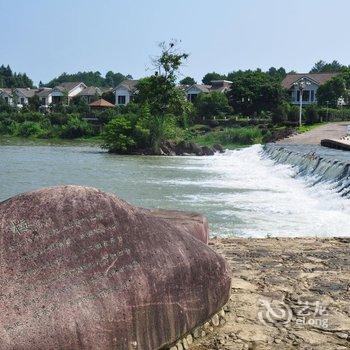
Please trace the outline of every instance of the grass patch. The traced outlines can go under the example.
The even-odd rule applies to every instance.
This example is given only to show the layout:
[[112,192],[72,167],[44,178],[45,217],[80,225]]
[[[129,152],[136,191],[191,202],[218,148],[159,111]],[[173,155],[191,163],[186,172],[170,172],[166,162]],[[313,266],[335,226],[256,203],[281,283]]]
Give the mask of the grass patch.
[[327,124],[328,123],[325,122],[321,123],[317,123],[310,125],[304,125],[297,127],[297,131],[300,133],[304,133],[312,130],[320,126]]
[[215,144],[220,144],[227,148],[236,148],[242,146],[262,143],[263,136],[261,130],[255,127],[244,127],[240,128],[228,128],[223,130],[210,132],[204,135],[198,135],[193,141],[201,145],[211,146]]

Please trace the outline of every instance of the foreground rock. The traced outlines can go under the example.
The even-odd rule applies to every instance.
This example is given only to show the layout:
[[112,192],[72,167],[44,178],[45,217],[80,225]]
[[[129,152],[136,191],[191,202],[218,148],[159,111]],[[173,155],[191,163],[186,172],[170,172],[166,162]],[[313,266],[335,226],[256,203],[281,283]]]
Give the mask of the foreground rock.
[[209,243],[216,251],[225,256],[232,268],[232,285],[230,302],[224,307],[226,314],[226,321],[224,325],[207,333],[204,338],[195,341],[190,350],[240,350],[244,349],[265,350],[345,350],[350,348],[350,262],[349,258],[350,238],[328,239],[306,238],[280,238],[258,239],[229,238],[225,239],[214,239]]
[[173,224],[171,218],[163,218],[129,205],[115,197],[95,189],[75,186],[64,186],[24,194],[0,203],[0,311],[0,349],[100,349],[136,349],[149,350],[169,346],[197,326],[202,324],[226,303],[229,297],[230,279],[225,261],[205,244],[190,233],[190,225],[184,228],[179,224]]

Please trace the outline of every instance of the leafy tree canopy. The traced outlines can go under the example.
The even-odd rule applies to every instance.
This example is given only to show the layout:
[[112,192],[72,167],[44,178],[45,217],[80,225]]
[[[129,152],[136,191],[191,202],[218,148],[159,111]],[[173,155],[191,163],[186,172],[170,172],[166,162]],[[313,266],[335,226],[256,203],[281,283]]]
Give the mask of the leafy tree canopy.
[[196,84],[196,80],[195,82],[194,78],[188,76],[186,77],[181,80],[180,79],[180,84],[185,85],[192,85]]
[[2,65],[0,67],[0,88],[11,88],[24,87],[33,88],[33,81],[24,73],[13,73],[9,65],[6,66]]
[[338,98],[345,97],[347,93],[346,84],[346,79],[343,75],[339,75],[326,82],[326,83],[320,86],[317,91],[317,100],[319,105],[324,106],[337,107]]
[[340,72],[344,71],[347,67],[335,60],[330,63],[328,63],[322,60],[316,62],[310,71],[310,73],[325,73]]
[[228,93],[229,101],[235,112],[244,114],[245,115],[252,115],[256,113],[258,114],[263,111],[273,111],[285,100],[285,93],[279,81],[275,79],[268,73],[263,72],[259,69],[255,71],[241,71],[233,72],[228,74],[228,79],[233,82],[231,90]]
[[198,117],[210,118],[216,116],[220,116],[228,114],[231,112],[231,108],[229,105],[227,96],[220,92],[215,91],[205,94],[199,94],[195,101],[195,105]]
[[224,80],[228,78],[225,75],[214,72],[210,72],[212,73],[207,73],[203,78],[202,80],[203,84],[210,85],[212,80]]
[[72,74],[64,73],[47,83],[46,86],[51,87],[57,86],[61,83],[66,82],[84,82],[87,86],[108,87],[115,87],[121,82],[126,79],[132,79],[132,75],[124,75],[121,73],[115,73],[111,71],[107,72],[104,78],[99,71],[90,71],[88,72],[80,72]]

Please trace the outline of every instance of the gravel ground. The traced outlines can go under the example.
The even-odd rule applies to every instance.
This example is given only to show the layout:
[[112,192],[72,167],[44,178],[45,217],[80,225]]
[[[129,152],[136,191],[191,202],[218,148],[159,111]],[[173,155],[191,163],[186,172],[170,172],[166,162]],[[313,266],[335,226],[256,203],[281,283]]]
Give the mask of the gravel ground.
[[218,349],[304,349],[333,350],[350,349],[350,238],[335,239],[295,238],[274,238],[258,239],[228,238],[226,239],[212,239],[209,245],[227,258],[232,270],[232,293],[230,301],[226,307],[229,311],[226,315],[227,324],[213,330],[208,336],[195,341],[191,350]]

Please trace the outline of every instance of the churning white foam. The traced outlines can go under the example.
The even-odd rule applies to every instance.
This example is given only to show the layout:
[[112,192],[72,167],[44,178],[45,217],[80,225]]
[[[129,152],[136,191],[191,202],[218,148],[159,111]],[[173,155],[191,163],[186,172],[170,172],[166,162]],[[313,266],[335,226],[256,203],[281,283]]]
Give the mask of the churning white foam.
[[[185,171],[187,167],[191,169],[195,168],[207,174],[207,178],[195,179],[175,179],[166,181],[177,186],[192,186],[199,190],[181,199],[190,203],[195,202],[199,208],[213,205],[217,222],[214,226],[215,234],[231,234],[258,237],[264,237],[268,235],[277,236],[350,236],[350,200],[342,197],[332,189],[332,183],[320,183],[312,186],[312,179],[305,177],[295,177],[296,173],[292,166],[277,164],[271,160],[261,156],[262,146],[257,145],[247,148],[230,151],[210,157],[200,158],[192,158],[182,165],[181,172]],[[225,224],[220,226],[220,218]],[[207,189],[203,193],[200,189]],[[232,225],[229,224],[232,216]]]

